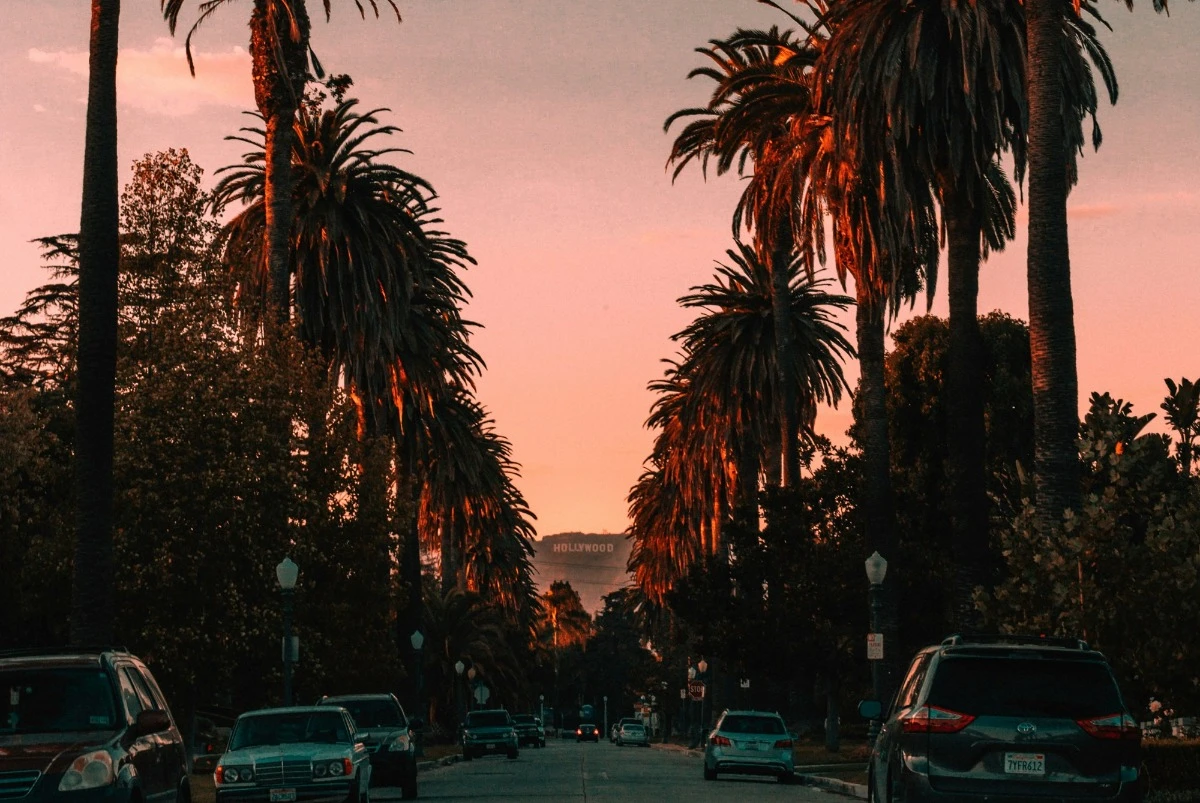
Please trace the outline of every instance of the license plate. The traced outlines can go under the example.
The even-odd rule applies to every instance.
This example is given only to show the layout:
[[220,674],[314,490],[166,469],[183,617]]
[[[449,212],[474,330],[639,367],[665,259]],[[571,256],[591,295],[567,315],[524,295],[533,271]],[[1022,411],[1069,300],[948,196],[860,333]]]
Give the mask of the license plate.
[[293,788],[281,788],[277,789],[271,789],[269,797],[271,803],[291,803],[296,800],[296,790]]
[[1045,755],[1030,753],[1005,753],[1005,772],[1009,774],[1030,775],[1045,775]]

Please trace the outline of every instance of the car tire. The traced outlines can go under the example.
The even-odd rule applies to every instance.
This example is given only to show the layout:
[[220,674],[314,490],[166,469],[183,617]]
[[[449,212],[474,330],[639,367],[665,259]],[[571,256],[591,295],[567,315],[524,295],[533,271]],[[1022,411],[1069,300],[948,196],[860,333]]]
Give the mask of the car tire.
[[704,768],[704,772],[703,776],[705,781],[713,781],[717,780],[717,771],[714,769],[710,769],[705,763]]
[[513,760],[517,759],[519,755],[519,749],[517,750],[510,750],[507,755],[508,755],[508,759]]
[[793,779],[793,773],[784,771],[778,774],[777,777],[777,782],[781,784],[790,784]]
[[471,761],[473,758],[472,752],[464,748],[462,755],[463,761]]
[[915,801],[911,801],[903,784],[893,773],[889,772],[888,779],[888,803],[916,803]]

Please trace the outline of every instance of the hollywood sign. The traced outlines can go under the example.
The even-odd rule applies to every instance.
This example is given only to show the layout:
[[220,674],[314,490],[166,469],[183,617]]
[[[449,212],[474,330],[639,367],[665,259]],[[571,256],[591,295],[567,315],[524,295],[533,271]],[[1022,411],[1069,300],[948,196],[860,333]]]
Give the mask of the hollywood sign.
[[552,551],[556,553],[569,552],[604,553],[614,553],[614,544],[609,543],[593,544],[573,544],[555,543]]

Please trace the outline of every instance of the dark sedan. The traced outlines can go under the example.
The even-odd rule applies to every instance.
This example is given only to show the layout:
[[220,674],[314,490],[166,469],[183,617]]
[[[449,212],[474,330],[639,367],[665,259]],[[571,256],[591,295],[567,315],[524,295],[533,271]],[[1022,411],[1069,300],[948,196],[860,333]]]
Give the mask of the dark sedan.
[[599,729],[595,724],[589,723],[582,723],[576,729],[576,737],[578,742],[590,741],[595,742],[599,742]]

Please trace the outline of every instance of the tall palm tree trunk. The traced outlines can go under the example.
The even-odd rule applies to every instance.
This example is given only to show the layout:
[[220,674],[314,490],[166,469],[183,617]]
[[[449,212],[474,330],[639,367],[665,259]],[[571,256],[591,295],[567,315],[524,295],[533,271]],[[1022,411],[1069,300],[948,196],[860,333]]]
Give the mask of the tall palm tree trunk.
[[952,620],[957,629],[974,630],[979,625],[973,602],[973,587],[984,582],[989,524],[984,468],[985,440],[983,392],[983,350],[977,308],[981,254],[981,214],[973,204],[948,193],[944,209],[948,243],[949,327],[948,361],[946,379],[948,466],[948,494],[955,562],[955,575]]
[[441,590],[444,595],[456,587],[461,590],[466,587],[457,557],[456,542],[455,512],[452,507],[448,512],[447,520],[443,523],[440,535]]
[[269,304],[278,324],[286,324],[290,316],[290,235],[293,213],[291,160],[295,136],[294,121],[307,77],[307,55],[310,27],[304,0],[291,0],[291,18],[278,3],[256,0],[251,19],[250,47],[256,105],[265,120],[265,144],[266,158],[264,195],[265,217],[265,244],[268,262]]
[[778,380],[780,384],[780,432],[782,463],[781,487],[791,487],[797,482],[799,473],[799,438],[798,379],[795,369],[795,338],[791,317],[791,292],[789,276],[794,241],[789,220],[777,227],[771,254],[772,286],[772,309],[775,331]]
[[120,0],[92,0],[89,51],[89,76],[79,249],[79,324],[75,472],[76,530],[70,633],[72,644],[113,642],[114,559],[113,554],[113,430],[118,305],[119,237],[116,86]]
[[890,564],[881,592],[882,611],[880,624],[885,643],[881,700],[887,701],[895,687],[900,655],[898,639],[898,596],[895,578],[899,567],[890,471],[890,441],[886,408],[884,303],[874,298],[865,282],[856,281],[856,333],[861,376],[855,411],[862,437],[863,486],[859,498],[867,552],[878,551]]
[[1061,521],[1064,510],[1078,508],[1081,490],[1076,440],[1078,435],[1078,385],[1066,205],[1069,190],[1061,65],[1064,3],[1060,0],[1029,0],[1026,4],[1028,48],[1027,81],[1029,112],[1028,152],[1029,188],[1028,259],[1027,266],[1034,417],[1034,448],[1035,512],[1037,524],[1045,529]]

